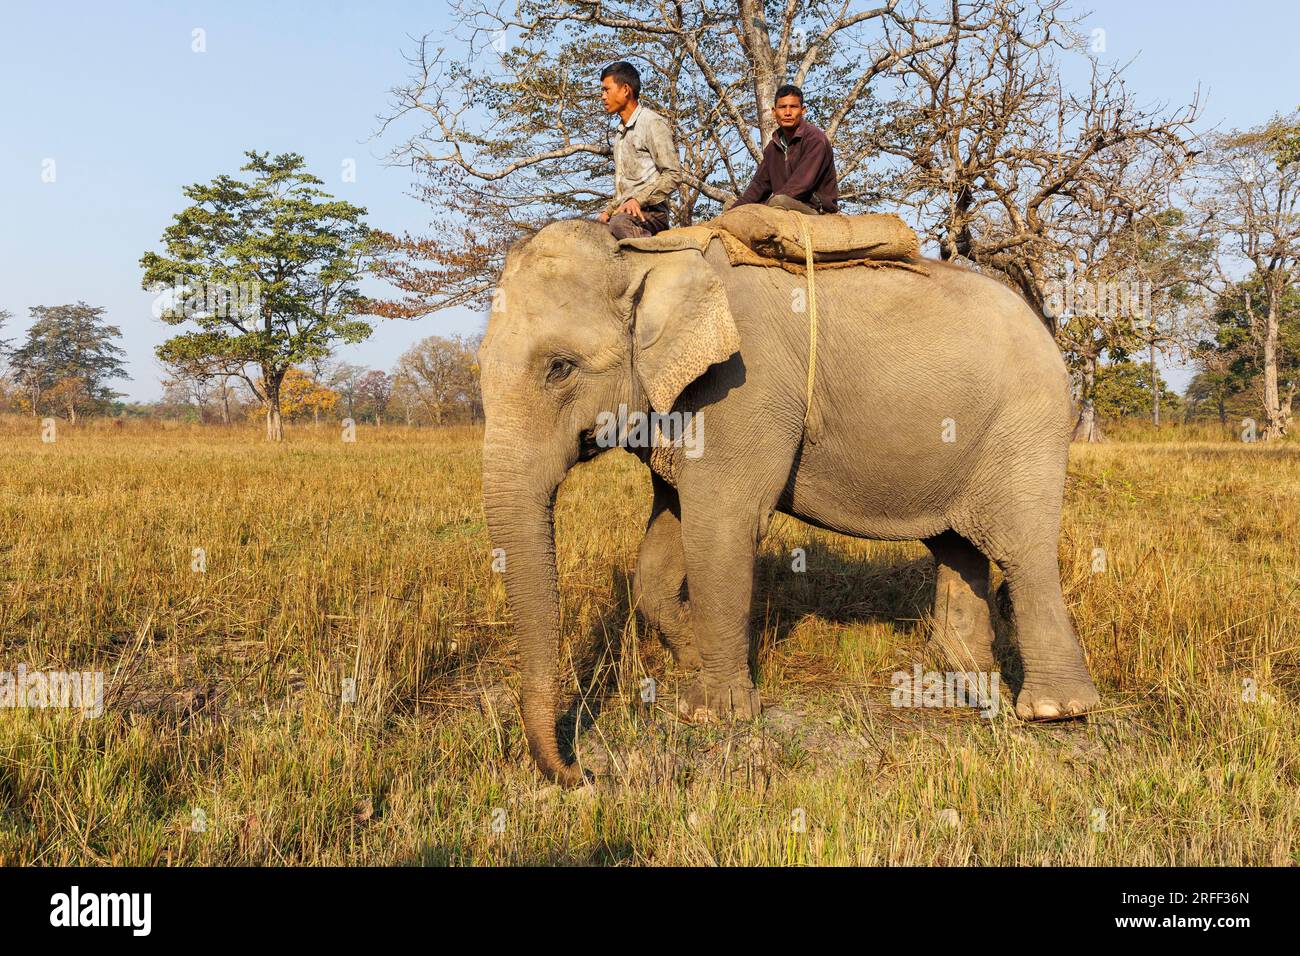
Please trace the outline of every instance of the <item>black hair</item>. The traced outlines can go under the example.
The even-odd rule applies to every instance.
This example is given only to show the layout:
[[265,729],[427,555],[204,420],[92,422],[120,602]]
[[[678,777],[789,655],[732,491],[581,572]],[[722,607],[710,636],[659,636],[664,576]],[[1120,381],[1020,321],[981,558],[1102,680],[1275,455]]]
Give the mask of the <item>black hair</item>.
[[783,84],[775,91],[774,103],[784,97],[792,95],[798,97],[802,106],[804,98],[802,91],[799,87],[792,84]]
[[609,76],[616,82],[630,86],[634,100],[639,98],[641,87],[641,79],[638,71],[632,64],[625,61],[617,61],[606,66],[599,76],[602,81]]

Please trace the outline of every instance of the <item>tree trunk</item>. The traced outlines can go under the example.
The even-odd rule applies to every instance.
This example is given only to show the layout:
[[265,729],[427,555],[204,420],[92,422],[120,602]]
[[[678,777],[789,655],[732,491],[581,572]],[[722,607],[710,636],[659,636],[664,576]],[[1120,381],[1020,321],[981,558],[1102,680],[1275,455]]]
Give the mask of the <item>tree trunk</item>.
[[273,405],[268,403],[266,414],[266,436],[268,441],[277,442],[283,441],[283,428],[280,410],[277,403]]
[[229,388],[223,385],[222,396],[222,424],[228,426],[230,423],[229,398]]
[[778,126],[771,110],[775,103],[775,92],[779,84],[775,71],[775,58],[768,26],[764,19],[764,4],[749,0],[739,0],[740,31],[748,51],[753,69],[753,84],[760,135],[759,149],[763,147],[774,133]]
[[1080,399],[1080,409],[1072,440],[1092,443],[1104,441],[1096,412],[1094,400],[1097,356],[1089,356],[1085,358],[1081,376]]
[[1155,342],[1153,338],[1149,344],[1149,382],[1152,392],[1152,418],[1154,426],[1158,429],[1160,425],[1161,397],[1157,378]]
[[280,402],[280,388],[282,377],[264,376],[266,399],[266,437],[268,441],[279,442],[283,441],[283,431]]
[[1277,361],[1279,330],[1277,295],[1270,289],[1268,308],[1268,313],[1263,344],[1263,400],[1265,415],[1265,425],[1262,438],[1266,441],[1275,440],[1282,437],[1286,432],[1286,423],[1282,413],[1278,384],[1278,370]]

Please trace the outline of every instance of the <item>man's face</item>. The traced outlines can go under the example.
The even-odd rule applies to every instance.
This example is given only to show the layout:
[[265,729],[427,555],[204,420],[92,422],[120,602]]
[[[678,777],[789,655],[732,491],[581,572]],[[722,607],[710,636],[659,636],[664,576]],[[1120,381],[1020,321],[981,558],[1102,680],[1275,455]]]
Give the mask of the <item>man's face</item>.
[[789,94],[778,99],[773,108],[773,113],[780,127],[787,132],[792,132],[800,123],[804,114],[804,108],[801,98],[793,94]]
[[631,85],[622,83],[611,77],[604,77],[601,82],[601,99],[607,113],[612,114],[619,113],[630,102],[632,95]]

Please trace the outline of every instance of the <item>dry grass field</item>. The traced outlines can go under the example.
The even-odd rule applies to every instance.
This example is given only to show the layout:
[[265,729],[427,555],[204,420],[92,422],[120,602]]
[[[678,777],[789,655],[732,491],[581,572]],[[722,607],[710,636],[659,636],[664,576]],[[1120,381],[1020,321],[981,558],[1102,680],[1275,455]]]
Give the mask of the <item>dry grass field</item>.
[[[615,452],[575,469],[560,491],[557,524],[564,625],[578,752],[596,783],[572,792],[544,784],[528,759],[515,708],[513,654],[501,580],[494,572],[479,498],[479,431],[365,427],[349,445],[330,427],[292,426],[284,447],[269,447],[250,429],[60,423],[57,441],[45,444],[33,419],[0,421],[0,670],[103,670],[107,701],[102,717],[55,709],[0,709],[0,863],[15,864],[1300,864],[1300,446],[1244,444],[1218,428],[1131,430],[1106,445],[1073,449],[1061,551],[1066,596],[1106,703],[1089,721],[1026,727],[1008,711],[989,721],[969,711],[890,707],[890,675],[915,663],[945,669],[924,628],[933,574],[923,545],[855,541],[778,518],[763,548],[754,613],[760,683],[770,711],[754,723],[696,729],[676,722],[668,656],[629,610],[630,571],[649,506],[649,477],[631,456]],[[807,571],[791,571],[790,549],[806,548]],[[657,680],[657,703],[641,701],[644,677]]]

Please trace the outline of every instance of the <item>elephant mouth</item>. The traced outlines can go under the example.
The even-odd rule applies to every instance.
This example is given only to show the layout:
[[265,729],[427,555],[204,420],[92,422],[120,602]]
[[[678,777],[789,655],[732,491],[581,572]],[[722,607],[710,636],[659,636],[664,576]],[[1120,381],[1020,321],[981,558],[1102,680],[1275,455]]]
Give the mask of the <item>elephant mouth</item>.
[[598,443],[596,435],[597,428],[593,427],[580,432],[579,441],[578,462],[586,462],[596,457],[609,449]]

